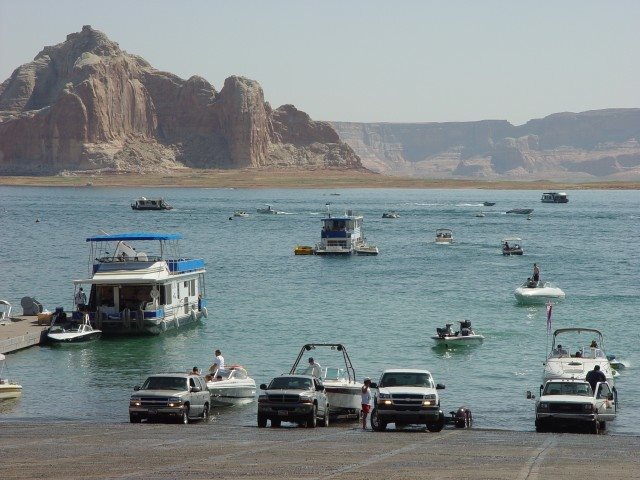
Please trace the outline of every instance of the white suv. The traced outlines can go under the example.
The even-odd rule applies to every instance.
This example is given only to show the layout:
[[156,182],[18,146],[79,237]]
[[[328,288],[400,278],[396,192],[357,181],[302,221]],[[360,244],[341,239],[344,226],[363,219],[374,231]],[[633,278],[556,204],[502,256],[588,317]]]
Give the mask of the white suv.
[[400,427],[410,424],[424,424],[430,432],[436,432],[441,431],[445,424],[445,417],[440,408],[440,400],[437,390],[444,389],[444,385],[440,384],[436,385],[430,372],[426,370],[414,369],[390,369],[383,372],[379,382],[372,384],[372,388],[377,389],[374,399],[371,421],[372,428],[377,431],[385,430],[388,423],[395,423],[396,427]]

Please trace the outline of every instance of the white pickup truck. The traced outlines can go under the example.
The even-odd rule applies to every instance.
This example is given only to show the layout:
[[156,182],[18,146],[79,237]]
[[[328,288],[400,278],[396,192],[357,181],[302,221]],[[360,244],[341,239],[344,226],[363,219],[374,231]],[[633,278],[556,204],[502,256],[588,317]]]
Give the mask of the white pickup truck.
[[[586,426],[593,434],[606,427],[606,422],[616,419],[617,410],[615,394],[611,389],[607,382],[598,382],[594,393],[590,384],[584,380],[574,379],[555,379],[547,381],[541,389],[540,396],[536,402],[536,415],[535,426],[537,432],[544,432],[552,428],[557,429],[568,426]],[[530,392],[526,392],[529,398],[533,398]]]
[[382,373],[380,380],[377,384],[373,383],[372,388],[377,390],[374,396],[374,403],[371,415],[371,424],[373,429],[377,431],[384,431],[389,423],[394,423],[396,427],[401,427],[411,424],[424,424],[430,432],[438,432],[442,430],[446,422],[445,417],[440,408],[440,400],[437,390],[444,389],[444,385],[438,384],[436,385],[430,372],[426,370],[414,369],[389,369]]

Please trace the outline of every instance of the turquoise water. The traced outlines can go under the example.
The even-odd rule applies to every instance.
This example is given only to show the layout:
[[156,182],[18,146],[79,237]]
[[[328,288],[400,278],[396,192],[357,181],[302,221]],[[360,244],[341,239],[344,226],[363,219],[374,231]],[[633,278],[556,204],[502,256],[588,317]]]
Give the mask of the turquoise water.
[[[354,189],[350,190],[138,189],[0,187],[0,218],[2,222],[0,297],[19,307],[22,295],[34,296],[48,308],[72,307],[73,280],[87,276],[89,246],[84,240],[102,229],[112,233],[139,230],[183,233],[182,254],[205,258],[209,318],[199,325],[160,337],[107,339],[79,347],[36,347],[9,355],[9,371],[25,388],[20,401],[0,403],[1,419],[51,421],[69,419],[125,422],[131,387],[142,382],[148,373],[189,370],[195,365],[205,368],[212,362],[214,348],[220,348],[229,363],[243,363],[259,384],[289,369],[304,342],[342,342],[347,346],[359,379],[378,376],[385,367],[429,368],[437,382],[447,384],[441,398],[445,411],[464,404],[472,409],[477,427],[533,430],[533,402],[524,398],[527,389],[537,392],[547,345],[545,308],[517,306],[512,291],[531,274],[534,261],[541,265],[541,279],[554,282],[566,292],[567,299],[553,308],[553,327],[586,326],[602,330],[606,349],[632,365],[617,378],[620,400],[619,418],[610,426],[610,433],[640,434],[640,382],[637,377],[640,298],[640,255],[640,191],[569,191],[569,205],[541,204],[539,191]],[[381,249],[378,257],[330,258],[292,255],[295,244],[313,245],[320,236],[320,213],[328,201],[336,214],[350,208],[364,216],[364,235]],[[438,326],[466,318],[487,338],[482,346],[457,352],[434,350],[430,337]],[[164,196],[176,209],[165,212],[133,212],[129,206],[132,198]],[[255,425],[255,404],[219,413],[224,421]],[[502,257],[499,240],[511,235],[524,238],[524,257]],[[456,243],[450,246],[434,245],[436,228],[452,228]],[[257,215],[254,210],[267,202],[291,215]],[[535,208],[533,217],[503,214],[509,208]],[[384,210],[397,210],[402,217],[394,220],[380,218]],[[239,208],[251,213],[250,218],[227,219]],[[332,363],[328,354],[313,352],[323,366]],[[494,207],[480,207],[481,201],[496,201]],[[482,209],[484,218],[474,216]]]

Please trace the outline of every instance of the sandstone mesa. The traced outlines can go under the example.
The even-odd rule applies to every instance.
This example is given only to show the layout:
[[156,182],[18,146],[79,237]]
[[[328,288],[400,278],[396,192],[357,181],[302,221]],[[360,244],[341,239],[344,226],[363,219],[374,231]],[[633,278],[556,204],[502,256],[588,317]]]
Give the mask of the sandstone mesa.
[[342,142],[329,123],[312,121],[308,115],[289,104],[273,110],[265,100],[262,89],[256,81],[236,76],[228,77],[219,92],[203,78],[195,76],[185,80],[173,74],[156,70],[142,58],[123,51],[102,32],[85,25],[81,32],[69,34],[63,43],[46,47],[32,61],[16,69],[10,77],[0,85],[0,174],[44,175],[70,171],[91,173],[160,172],[187,168],[300,167],[362,169],[360,160],[349,146]]

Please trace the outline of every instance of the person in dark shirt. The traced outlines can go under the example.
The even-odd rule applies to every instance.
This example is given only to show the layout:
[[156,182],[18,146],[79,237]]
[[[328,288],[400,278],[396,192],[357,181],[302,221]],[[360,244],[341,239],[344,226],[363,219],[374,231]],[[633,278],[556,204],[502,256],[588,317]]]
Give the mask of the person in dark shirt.
[[605,382],[606,378],[605,374],[601,371],[599,365],[595,365],[594,369],[588,372],[586,376],[586,380],[591,386],[595,395],[596,390],[596,386],[598,382]]

